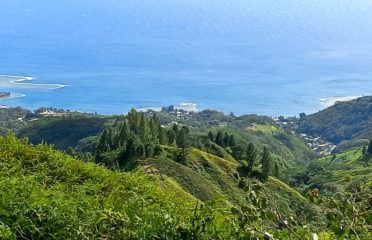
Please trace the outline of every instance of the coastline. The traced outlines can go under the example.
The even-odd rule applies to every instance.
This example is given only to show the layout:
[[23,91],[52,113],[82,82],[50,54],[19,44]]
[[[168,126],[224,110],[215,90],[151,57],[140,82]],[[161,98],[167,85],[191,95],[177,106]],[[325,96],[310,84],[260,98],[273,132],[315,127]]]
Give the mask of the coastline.
[[334,105],[338,102],[346,102],[351,101],[357,99],[361,97],[363,97],[363,95],[358,95],[360,96],[338,96],[328,97],[320,98],[319,100],[321,105],[326,108]]
[[[62,88],[66,87],[68,85],[58,84],[53,84],[25,83],[25,81],[31,81],[36,79],[32,77],[23,76],[7,75],[0,75],[0,87],[13,88],[34,89],[45,89],[50,90]],[[9,96],[0,97],[0,101],[26,97],[26,95],[21,93],[10,92]],[[4,105],[0,105],[0,109],[8,108],[8,107]]]
[[[2,91],[2,87],[11,93],[11,96],[0,97],[0,102],[4,104],[4,103],[9,101],[9,105],[12,106],[18,102],[15,100],[13,104],[8,100],[26,97],[26,94],[15,92],[17,88],[26,89],[41,89],[52,90],[66,87],[67,85],[62,84],[36,83],[29,82],[37,79],[29,76],[23,76],[0,74],[0,91]],[[274,117],[282,115],[285,116],[291,116],[299,114],[301,110],[293,114],[288,114],[281,107],[271,106],[270,102],[256,103],[253,101],[249,101],[244,104],[239,103],[235,106],[238,108],[237,115],[252,114],[256,114],[270,116]],[[303,105],[308,108],[303,110],[307,114],[311,114],[332,106],[338,102],[350,101],[364,96],[362,95],[344,95],[346,96],[338,95],[330,96],[318,96],[317,98],[307,99],[307,101],[298,102],[297,105]],[[180,110],[197,112],[206,109],[216,109],[223,112],[228,113],[223,110],[226,110],[213,104],[211,108],[201,99],[200,103],[201,107],[190,98],[191,102],[187,101],[173,105],[174,108]],[[147,107],[143,101],[140,107],[135,107],[140,111],[148,111],[146,110],[160,111],[162,107],[154,105]],[[120,114],[121,111],[101,111],[100,106],[91,107],[89,106],[85,108],[84,107],[80,108],[83,111],[87,111],[98,108],[96,111],[108,114]],[[263,114],[258,110],[262,108],[270,111],[273,113]],[[50,100],[49,104],[44,104],[40,106],[48,105],[53,106],[54,101]],[[23,107],[29,107],[29,103],[23,103]],[[39,106],[33,102],[32,107]],[[69,108],[70,104],[63,107]],[[50,94],[46,94],[47,98]],[[236,113],[234,109],[231,111]],[[137,105],[134,102],[133,106]]]
[[22,98],[26,96],[25,94],[15,93],[10,93],[10,96],[0,97],[0,100],[6,100],[18,98]]

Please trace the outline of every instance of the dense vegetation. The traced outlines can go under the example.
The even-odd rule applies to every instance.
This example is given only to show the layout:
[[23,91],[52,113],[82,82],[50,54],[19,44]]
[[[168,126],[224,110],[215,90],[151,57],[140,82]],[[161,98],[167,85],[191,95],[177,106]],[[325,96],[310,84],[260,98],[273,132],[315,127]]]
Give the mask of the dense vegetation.
[[337,144],[343,141],[359,138],[369,138],[372,134],[372,97],[363,97],[352,101],[339,103],[318,113],[303,117],[299,126],[300,132],[315,136],[319,136],[333,143]]
[[115,122],[114,126],[105,128],[99,140],[96,153],[96,162],[103,163],[108,167],[125,169],[128,164],[140,158],[152,157],[159,154],[162,151],[160,145],[166,145],[179,147],[181,150],[177,156],[179,161],[182,162],[186,161],[186,151],[189,144],[189,129],[184,126],[173,125],[171,129],[167,130],[162,127],[156,115],[151,116],[148,120],[143,113],[139,113],[133,108],[128,114],[128,115]]
[[19,129],[18,135],[22,137],[27,137],[31,142],[36,143],[40,143],[44,141],[54,145],[60,149],[66,150],[71,147],[77,147],[79,144],[82,149],[82,139],[97,135],[99,133],[104,129],[105,119],[100,117],[74,116],[75,117],[71,117],[48,118],[41,119],[33,122]]
[[28,114],[32,112],[31,111],[18,107],[16,108],[0,108],[0,135],[4,135],[8,133],[10,131],[16,131],[20,128],[25,124],[22,119]]
[[[238,117],[208,110],[197,113],[189,113],[169,107],[158,113],[151,112],[141,113],[133,109],[125,116],[102,116],[53,110],[58,114],[45,116],[45,108],[33,113],[19,108],[6,110],[2,119],[3,133],[13,131],[19,136],[27,136],[32,143],[43,143],[36,146],[25,140],[18,140],[12,135],[0,138],[0,239],[258,239],[371,239],[372,143],[368,134],[369,125],[361,125],[360,134],[353,135],[349,142],[343,142],[333,155],[320,157],[290,130],[283,128],[270,118],[251,115]],[[311,116],[301,116],[300,124],[304,124]],[[348,123],[353,116],[344,116],[344,121]],[[75,157],[70,156],[53,148],[62,149]],[[17,125],[7,123],[17,118]],[[329,122],[324,122],[321,128],[326,129]],[[340,129],[346,129],[350,126],[340,124]],[[49,146],[42,142],[51,143],[55,146]]]
[[[248,201],[241,206],[231,207],[222,200],[206,201],[201,202],[197,200],[170,179],[161,179],[154,175],[147,175],[143,173],[128,173],[114,172],[91,163],[84,163],[52,149],[47,145],[31,146],[25,141],[16,140],[13,136],[0,138],[0,196],[2,200],[0,204],[0,236],[4,239],[46,239],[92,239],[129,239],[254,239],[258,238],[267,239],[310,239],[313,231],[318,231],[319,239],[329,239],[342,235],[350,239],[369,239],[367,225],[347,226],[341,229],[337,224],[342,224],[344,219],[336,214],[338,208],[346,206],[334,202],[336,209],[325,210],[331,215],[329,229],[324,231],[326,224],[322,226],[315,223],[322,217],[313,219],[313,223],[306,228],[299,222],[307,219],[289,218],[288,212],[283,212],[286,203],[289,210],[298,203],[297,207],[311,205],[309,201],[281,182],[272,177],[266,185],[252,180],[245,183],[244,192]],[[358,224],[365,222],[364,215],[358,217]],[[356,202],[351,202],[352,209],[356,208]],[[320,211],[315,209],[309,214],[314,216],[315,211]]]

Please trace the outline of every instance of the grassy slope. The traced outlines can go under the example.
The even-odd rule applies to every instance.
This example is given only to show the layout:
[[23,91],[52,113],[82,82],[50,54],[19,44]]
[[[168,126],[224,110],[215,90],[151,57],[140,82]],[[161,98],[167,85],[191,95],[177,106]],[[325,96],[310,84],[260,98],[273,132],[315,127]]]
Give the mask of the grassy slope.
[[364,181],[365,185],[363,186],[370,188],[372,191],[372,156],[363,156],[361,149],[355,149],[350,151],[338,154],[333,157],[331,156],[324,158],[318,160],[317,163],[332,172],[332,178],[329,180],[341,186],[347,187],[351,187],[353,183]]
[[[265,144],[281,160],[283,167],[289,165],[293,168],[294,164],[300,165],[315,157],[314,152],[296,136],[276,127],[271,119],[266,117],[252,116],[243,116],[230,121],[230,117],[224,115],[215,111],[211,111],[211,116],[201,113],[188,120],[182,120],[172,117],[165,113],[158,113],[160,118],[164,121],[168,117],[174,121],[178,121],[187,125],[197,126],[191,130],[193,135],[206,135],[210,129],[216,131],[220,129],[235,135],[237,143],[244,146],[251,142],[262,148]],[[108,117],[104,118],[92,115],[84,115],[82,116],[73,116],[72,118],[50,117],[35,121],[27,122],[24,127],[20,129],[18,136],[23,137],[27,137],[33,143],[39,143],[43,141],[54,145],[59,149],[65,150],[69,147],[73,147],[80,151],[93,151],[97,138],[106,124],[112,125],[115,121],[115,117]],[[211,153],[233,161],[233,159],[227,152],[222,149],[216,149],[216,151]],[[215,118],[219,124],[227,127],[209,126],[207,123]]]
[[208,131],[211,130],[215,133],[219,130],[225,131],[231,134],[234,134],[236,142],[245,147],[250,141],[262,149],[264,145],[269,147],[272,152],[282,159],[283,162],[298,164],[302,165],[308,161],[315,158],[316,154],[298,137],[278,127],[273,120],[269,117],[253,115],[246,115],[238,117],[225,115],[220,112],[209,110],[205,110],[192,116],[184,117],[174,117],[164,112],[158,113],[158,115],[164,125],[171,122],[177,122],[191,127],[193,135],[198,135],[207,136]]
[[[193,149],[190,153],[190,165],[186,167],[170,160],[166,155],[153,159],[146,159],[147,163],[156,167],[158,172],[169,173],[173,176],[160,178],[138,172],[125,173],[112,171],[92,163],[84,163],[45,145],[33,146],[24,141],[10,136],[0,138],[0,239],[155,239],[183,239],[180,234],[193,232],[194,215],[193,211],[196,198],[204,198],[208,200],[222,194],[228,204],[244,200],[247,193],[236,187],[237,183],[233,174],[236,163]],[[244,230],[238,228],[237,218],[226,208],[207,208],[198,210],[208,218],[208,229],[204,232],[197,232],[199,239],[237,239],[238,233],[243,234]],[[296,215],[301,212],[310,222],[309,214],[303,213],[310,206],[307,200],[285,184],[271,177],[267,184],[261,185],[262,191],[256,191],[264,197],[264,192],[270,195],[270,202],[275,201],[279,209],[287,214]],[[242,235],[242,239],[248,239]]]
[[65,150],[70,147],[75,147],[79,145],[87,145],[89,149],[89,144],[86,140],[90,143],[96,139],[91,139],[103,130],[105,122],[105,118],[97,117],[89,117],[79,116],[77,117],[68,118],[56,117],[42,119],[30,122],[20,130],[18,135],[21,137],[27,137],[31,142],[36,144],[44,141],[55,146],[59,149]]
[[[147,169],[152,168],[151,172],[160,174],[165,178],[178,183],[183,189],[202,201],[206,201],[216,199],[224,199],[228,205],[242,205],[247,204],[247,192],[238,187],[238,175],[236,171],[238,162],[226,160],[208,153],[195,149],[190,150],[187,165],[185,166],[174,161],[169,158],[168,153],[172,148],[166,148],[161,156],[141,162],[141,165]],[[258,191],[262,198],[266,198],[266,194],[270,194],[270,203],[277,206],[281,211],[294,216],[300,214],[304,217],[299,220],[316,221],[312,218],[319,217],[319,210],[298,192],[276,178],[271,177],[267,184],[261,184],[261,190]],[[248,184],[253,185],[258,182],[253,179],[248,179]]]
[[[81,162],[52,149],[47,146],[31,146],[10,136],[5,138],[0,137],[0,239],[15,239],[15,237],[26,239],[91,239],[128,238],[136,239],[141,238],[167,237],[171,238],[175,232],[175,226],[188,208],[188,200],[192,201],[192,197],[180,190],[177,185],[170,182],[159,183],[156,178],[137,173],[125,173],[113,172],[94,164]],[[180,196],[184,201],[176,201]]]
[[[307,163],[315,158],[316,154],[298,137],[276,126],[268,124],[264,125],[262,124],[258,124],[253,126],[237,127],[233,126],[227,127],[218,127],[211,129],[214,131],[222,130],[234,135],[238,145],[247,146],[251,142],[255,144],[261,151],[263,146],[267,146],[280,164],[283,176],[293,174],[297,169],[301,169],[306,166]],[[204,132],[197,133],[206,135],[208,131]]]
[[307,168],[306,173],[310,178],[308,182],[305,186],[302,186],[303,191],[307,191],[309,189],[317,188],[321,190],[322,194],[331,196],[337,193],[353,192],[357,189],[372,193],[372,156],[363,156],[361,148],[359,148],[331,156],[324,157],[316,160]]
[[372,95],[367,97],[363,97],[352,101],[338,103],[333,106],[314,114],[307,116],[302,122],[299,127],[299,131],[314,136],[320,136],[324,139],[333,143],[338,144],[344,141],[358,139],[369,138],[372,134]]

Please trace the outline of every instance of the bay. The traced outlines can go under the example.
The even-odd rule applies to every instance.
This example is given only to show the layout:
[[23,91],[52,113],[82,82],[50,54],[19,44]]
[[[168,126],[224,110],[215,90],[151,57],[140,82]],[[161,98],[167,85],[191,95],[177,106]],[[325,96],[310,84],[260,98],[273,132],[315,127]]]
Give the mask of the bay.
[[[47,84],[61,84],[67,86],[56,89],[0,84],[0,91],[10,92],[19,97],[0,101],[0,105],[21,106],[33,109],[45,106],[108,114],[121,114],[133,107],[140,108],[157,107],[187,103],[196,103],[199,110],[208,108],[238,114],[254,113],[274,116],[316,112],[332,103],[332,99],[340,99],[372,94],[372,45],[369,40],[372,35],[372,29],[365,27],[371,22],[372,6],[363,1],[345,2],[327,0],[317,5],[313,3],[294,3],[290,1],[271,1],[271,6],[254,1],[233,1],[229,4],[210,0],[201,3],[196,1],[150,1],[146,3],[139,1],[65,1],[59,3],[51,3],[45,0],[17,1],[4,0],[0,4],[2,11],[0,15],[0,74],[33,77],[32,83]],[[321,9],[331,10],[332,14]]]

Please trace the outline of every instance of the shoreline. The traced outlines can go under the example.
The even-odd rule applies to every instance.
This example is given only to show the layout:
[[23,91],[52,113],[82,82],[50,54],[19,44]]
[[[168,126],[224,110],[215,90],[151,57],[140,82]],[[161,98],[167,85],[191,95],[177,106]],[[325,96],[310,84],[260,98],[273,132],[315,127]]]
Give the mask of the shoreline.
[[[34,83],[23,83],[26,81],[31,81],[36,79],[36,78],[24,76],[8,75],[1,75],[0,73],[0,87],[13,88],[34,89],[41,89],[52,90],[66,87],[68,85],[58,84],[54,84]],[[0,101],[5,100],[9,100],[17,98],[21,98],[26,97],[26,95],[21,93],[10,92],[9,96],[0,97]],[[1,108],[5,108],[8,106],[2,105],[1,104]]]
[[[206,110],[217,111],[225,114],[226,115],[230,113],[216,109],[212,108],[201,108],[199,109],[197,103],[187,102],[177,104],[164,107],[148,107],[142,108],[134,107],[137,111],[141,112],[145,112],[150,111],[159,112],[167,108],[171,107],[178,112],[200,112]],[[332,106],[338,102],[346,102],[351,101],[357,99],[361,97],[368,97],[372,95],[366,95],[362,96],[342,96],[322,98],[320,100],[332,102],[335,103],[329,106],[325,106],[321,109],[317,111],[307,112],[305,113],[308,115],[314,114],[320,111],[322,111]],[[92,114],[95,113],[105,116],[121,115],[124,112],[107,113],[91,110],[86,110],[70,108],[58,107],[64,110],[69,111]],[[248,112],[243,114],[235,115],[237,117],[248,115],[253,115],[264,116],[269,117],[274,119],[280,116],[289,117],[293,117],[293,115],[278,115],[260,114],[252,112]],[[47,108],[52,106],[42,106],[35,108],[29,108],[26,106],[5,105],[0,105],[0,109],[8,108],[21,107],[33,111],[38,108],[45,107]],[[17,97],[22,97],[25,95],[19,94],[21,95]],[[0,97],[0,101],[2,100]]]
[[322,106],[326,108],[330,107],[338,103],[339,102],[346,102],[351,101],[362,97],[365,95],[360,95],[358,96],[336,96],[320,98],[319,101]]
[[[37,79],[29,76],[23,76],[0,74],[0,91],[2,87],[11,88],[37,89],[41,89],[52,90],[66,87],[67,85],[62,84],[34,83],[29,83],[26,81],[31,81]],[[313,105],[312,109],[305,112],[307,114],[312,114],[325,109],[334,105],[339,102],[344,102],[351,101],[364,96],[365,95],[359,95],[339,96],[335,95],[337,96],[321,97],[313,100],[314,105]],[[190,111],[196,112],[208,109],[215,109],[213,108],[199,108],[198,104],[192,102],[183,102],[173,105],[174,108],[179,110]],[[277,110],[269,114],[265,114],[265,116],[277,117],[281,115],[289,117],[294,115],[290,114],[280,113],[280,107],[277,107],[268,105],[266,106],[261,104],[265,109],[269,108]],[[21,93],[10,92],[11,94],[10,96],[0,97],[0,101],[5,101],[17,98],[22,98],[27,96]],[[145,111],[149,110],[158,111],[162,109],[162,107],[150,106],[152,107],[142,107],[136,108],[140,111]],[[245,112],[241,111],[239,115],[254,114],[260,114],[251,111]],[[250,105],[249,103],[245,108],[248,110]],[[23,107],[27,108],[27,104]],[[216,110],[222,112],[224,110]],[[14,104],[9,104],[10,107]],[[118,112],[113,114],[119,114]],[[300,113],[299,111],[297,115]],[[228,114],[227,112],[224,113]]]
[[[7,79],[7,77],[10,81],[9,80],[9,85],[6,87],[11,87],[13,86],[18,87],[20,86],[26,88],[49,89],[51,90],[53,89],[57,89],[67,87],[67,85],[62,84],[58,84],[38,83],[25,83],[25,81],[31,81],[36,79],[36,78],[24,76],[6,75],[0,75],[0,84],[1,82],[1,78]],[[1,83],[0,85],[1,87]]]

